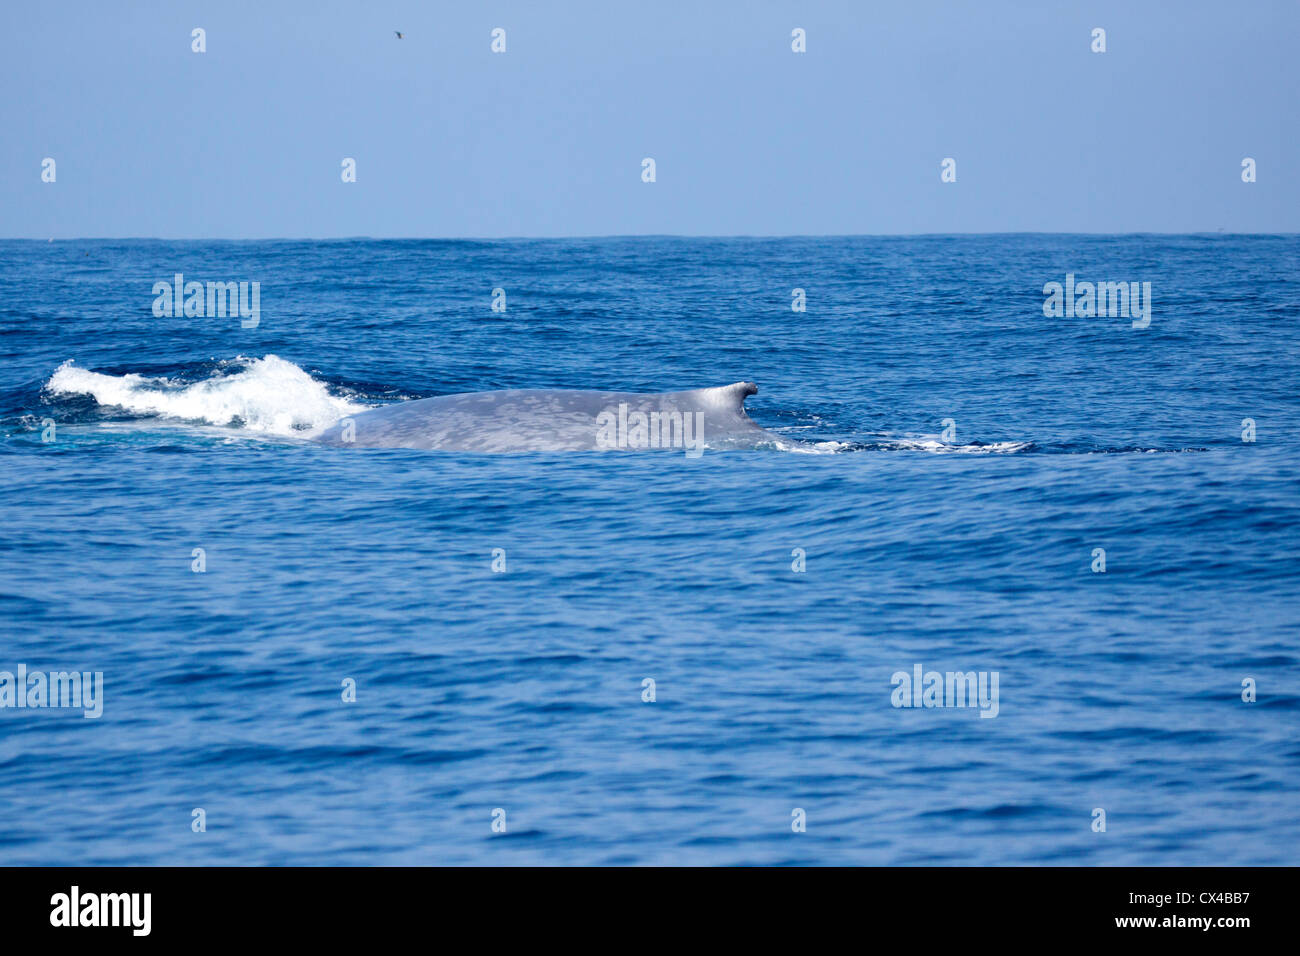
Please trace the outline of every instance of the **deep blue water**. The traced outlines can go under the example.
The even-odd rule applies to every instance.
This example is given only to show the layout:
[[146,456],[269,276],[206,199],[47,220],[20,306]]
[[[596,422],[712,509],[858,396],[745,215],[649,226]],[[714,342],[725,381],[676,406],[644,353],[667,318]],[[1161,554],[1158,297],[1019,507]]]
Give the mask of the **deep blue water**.
[[[1300,236],[1021,236],[907,238],[257,242],[0,242],[0,669],[103,671],[103,712],[0,709],[0,863],[1294,864],[1300,861]],[[475,454],[317,447],[301,435],[353,407],[464,391],[548,387],[657,392],[743,381],[761,386],[747,407],[762,426],[824,446],[815,455],[775,451]],[[1045,318],[1043,286],[1070,273],[1090,281],[1150,281],[1154,310],[1145,330],[1120,317]],[[152,285],[179,272],[199,281],[260,281],[260,320],[154,317]],[[891,674],[924,669],[999,673],[999,715],[966,708],[894,708]],[[791,311],[793,288],[806,289],[807,312]],[[807,832],[791,832],[792,809],[806,811]],[[506,833],[492,833],[493,809],[506,810]],[[205,809],[207,832],[191,831],[193,809]],[[1094,548],[1106,549],[1106,573],[1092,572]],[[1106,810],[1106,833],[1092,831],[1094,807]]]

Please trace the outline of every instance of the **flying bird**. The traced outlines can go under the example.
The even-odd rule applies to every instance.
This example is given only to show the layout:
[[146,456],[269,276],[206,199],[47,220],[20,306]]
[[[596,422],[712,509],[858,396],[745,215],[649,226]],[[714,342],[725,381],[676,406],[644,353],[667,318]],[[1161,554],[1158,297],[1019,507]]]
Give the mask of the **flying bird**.
[[394,31],[397,39],[401,40],[404,36],[402,32],[398,31]]

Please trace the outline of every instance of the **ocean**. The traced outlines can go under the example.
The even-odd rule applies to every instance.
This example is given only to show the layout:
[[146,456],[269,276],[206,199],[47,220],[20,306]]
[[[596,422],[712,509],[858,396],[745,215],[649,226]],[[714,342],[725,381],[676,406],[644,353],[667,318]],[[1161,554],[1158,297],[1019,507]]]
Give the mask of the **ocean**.
[[[986,236],[455,241],[0,241],[0,672],[102,674],[94,707],[21,706],[17,677],[0,712],[0,865],[151,864],[1029,864],[1300,864],[1300,236],[1015,234]],[[655,393],[755,381],[748,414],[799,448],[489,453],[319,445],[310,436],[371,406],[456,393],[506,389],[581,389]],[[158,288],[179,274],[187,281],[258,283],[256,315],[157,314]],[[1148,314],[1050,314],[1051,284],[1122,283]],[[954,698],[950,674],[970,675],[979,700]]]

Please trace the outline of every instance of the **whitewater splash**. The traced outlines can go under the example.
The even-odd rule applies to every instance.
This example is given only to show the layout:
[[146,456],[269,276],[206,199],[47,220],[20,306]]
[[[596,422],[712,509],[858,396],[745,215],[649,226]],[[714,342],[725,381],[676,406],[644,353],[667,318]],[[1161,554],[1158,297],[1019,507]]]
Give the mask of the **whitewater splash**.
[[222,374],[197,382],[185,382],[163,377],[149,377],[133,373],[119,376],[98,373],[79,368],[70,359],[58,368],[44,388],[51,395],[90,395],[100,405],[117,407],[138,414],[222,426],[239,426],[252,432],[280,436],[300,436],[325,429],[344,417],[364,411],[368,407],[330,394],[325,385],[294,364],[269,354],[261,359],[240,357],[223,365]]

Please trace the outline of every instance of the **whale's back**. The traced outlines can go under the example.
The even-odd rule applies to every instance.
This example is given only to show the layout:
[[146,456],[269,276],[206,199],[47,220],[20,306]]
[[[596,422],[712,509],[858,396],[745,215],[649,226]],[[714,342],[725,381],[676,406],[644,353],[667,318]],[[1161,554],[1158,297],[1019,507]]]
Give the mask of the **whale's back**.
[[[579,451],[648,447],[684,447],[669,440],[673,435],[698,442],[710,448],[797,444],[756,426],[744,409],[744,399],[758,391],[754,382],[740,382],[725,386],[660,394],[567,390],[511,390],[457,394],[403,402],[360,413],[327,429],[315,439],[324,444],[488,452]],[[648,445],[639,443],[641,416],[654,434],[665,439]]]

